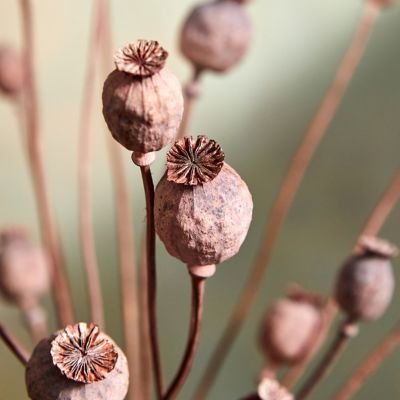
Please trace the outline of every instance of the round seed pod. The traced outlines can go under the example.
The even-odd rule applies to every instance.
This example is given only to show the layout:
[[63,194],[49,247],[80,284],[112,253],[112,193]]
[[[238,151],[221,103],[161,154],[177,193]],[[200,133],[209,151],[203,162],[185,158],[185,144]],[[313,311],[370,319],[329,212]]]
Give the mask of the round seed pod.
[[48,292],[50,284],[49,264],[48,259],[43,249],[31,243],[28,237],[27,232],[19,228],[0,231],[0,292],[4,297],[10,301],[22,304],[34,303]]
[[73,326],[68,326],[65,330],[57,332],[39,343],[35,348],[26,368],[26,387],[31,400],[123,400],[127,394],[129,374],[126,358],[122,351],[108,336],[101,332],[96,325],[80,323]]
[[171,255],[179,259],[190,266],[203,266],[217,264],[228,259],[237,253],[247,234],[251,222],[253,205],[252,198],[247,186],[236,172],[228,164],[224,163],[224,153],[218,144],[204,136],[199,136],[195,139],[191,137],[185,137],[177,141],[167,155],[167,172],[160,181],[155,190],[155,225],[157,233]]
[[272,364],[280,365],[283,364],[295,364],[302,361],[308,354],[314,343],[323,322],[322,311],[322,301],[320,297],[300,289],[295,289],[289,293],[287,298],[276,301],[266,314],[262,322],[259,339],[261,348]]
[[129,150],[140,153],[146,153],[158,150],[170,143],[175,137],[181,121],[183,112],[183,99],[181,86],[177,78],[168,69],[163,67],[169,54],[155,41],[139,40],[138,42],[129,44],[117,52],[115,59],[116,68],[107,78],[104,84],[102,97],[103,103],[103,115],[113,138]]
[[240,400],[294,400],[294,396],[283,386],[275,379],[268,378],[264,378],[258,386],[257,394],[252,394]]
[[194,8],[190,13],[183,26],[180,37],[180,47],[183,54],[197,69],[208,69],[218,72],[224,72],[231,68],[242,60],[247,51],[250,44],[252,33],[252,24],[244,9],[240,1],[223,0],[204,3]]
[[394,278],[390,258],[397,254],[397,249],[392,245],[387,242],[377,238],[371,237],[362,237],[358,245],[359,254],[353,255],[345,262],[340,271],[337,278],[335,292],[336,300],[340,307],[348,316],[354,320],[376,320],[385,312],[392,298],[395,286]]
[[0,89],[4,94],[11,95],[15,95],[19,94],[22,90],[25,82],[25,64],[21,56],[18,54],[11,48],[7,46],[0,46]]

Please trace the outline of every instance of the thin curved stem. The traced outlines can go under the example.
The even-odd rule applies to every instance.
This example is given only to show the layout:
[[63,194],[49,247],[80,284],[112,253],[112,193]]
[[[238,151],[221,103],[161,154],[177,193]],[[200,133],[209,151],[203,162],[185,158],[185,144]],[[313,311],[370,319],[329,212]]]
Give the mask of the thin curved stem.
[[23,365],[26,366],[30,357],[29,353],[24,347],[1,322],[0,325],[0,336],[3,340],[7,346]]
[[192,284],[192,297],[191,320],[187,344],[185,352],[178,371],[167,392],[163,399],[166,400],[171,400],[175,399],[182,388],[190,372],[193,363],[200,339],[201,326],[202,322],[203,308],[205,284],[205,279],[194,276],[191,276]]
[[268,220],[255,261],[243,290],[225,329],[206,367],[205,372],[197,389],[194,398],[198,400],[206,398],[209,391],[216,378],[217,374],[236,338],[252,306],[256,296],[262,284],[263,278],[269,264],[274,246],[311,160],[317,148],[324,136],[345,94],[354,73],[363,55],[378,17],[380,9],[376,4],[370,1],[366,1],[355,35],[317,112],[302,140],[291,162],[270,212]]
[[51,261],[52,270],[53,292],[55,300],[59,322],[62,327],[74,322],[74,315],[72,302],[67,275],[62,252],[60,239],[49,197],[42,151],[41,134],[39,126],[39,115],[35,81],[34,74],[34,59],[33,26],[31,4],[29,0],[20,0],[23,23],[23,33],[27,68],[26,99],[25,103],[27,136],[28,154],[36,198],[41,228],[41,234]]
[[151,351],[154,375],[156,383],[156,390],[158,398],[161,400],[163,391],[163,379],[160,352],[158,343],[157,322],[156,297],[156,272],[155,249],[155,236],[154,213],[154,186],[150,168],[148,165],[140,167],[145,192],[146,202],[146,235],[147,273],[148,285],[147,289],[148,293],[148,321],[150,332]]
[[384,339],[370,354],[360,365],[335,396],[333,400],[347,400],[351,398],[374,373],[386,358],[388,356],[400,345],[400,322],[395,327]]

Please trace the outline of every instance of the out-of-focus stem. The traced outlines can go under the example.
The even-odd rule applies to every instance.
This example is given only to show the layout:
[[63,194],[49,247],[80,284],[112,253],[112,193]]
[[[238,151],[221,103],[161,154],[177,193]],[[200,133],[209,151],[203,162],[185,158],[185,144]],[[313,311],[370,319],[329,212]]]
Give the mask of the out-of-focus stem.
[[201,326],[202,320],[205,283],[205,278],[200,278],[192,275],[192,297],[191,320],[187,344],[185,352],[178,371],[168,390],[163,400],[171,400],[175,399],[182,388],[190,372],[193,363],[200,339]]
[[81,243],[84,267],[87,279],[90,308],[91,320],[100,326],[105,330],[104,310],[99,270],[96,254],[93,220],[93,212],[91,198],[91,135],[93,111],[96,63],[98,59],[101,48],[101,43],[104,15],[104,0],[95,0],[94,6],[91,37],[89,45],[88,59],[80,121],[79,172],[79,200],[80,204],[79,215]]
[[29,330],[32,340],[35,344],[37,343],[48,335],[47,318],[46,314],[44,310],[41,306],[38,301],[32,301],[26,302],[20,302],[19,306],[22,312],[24,319],[26,325]]
[[226,327],[212,355],[195,395],[195,400],[206,399],[209,390],[214,382],[218,372],[222,365],[249,312],[262,283],[263,278],[270,261],[273,249],[308,166],[318,146],[325,134],[345,94],[354,73],[363,55],[380,12],[380,7],[371,1],[366,1],[363,10],[355,35],[317,112],[299,146],[292,160],[271,210],[258,253],[248,279]]
[[39,126],[39,118],[38,105],[34,73],[34,43],[33,26],[31,4],[29,0],[20,0],[23,23],[23,34],[27,67],[26,98],[25,104],[26,112],[26,121],[28,153],[38,210],[42,236],[51,262],[52,271],[53,292],[55,300],[59,322],[62,327],[74,322],[74,315],[71,295],[58,232],[49,197],[43,160],[41,137]]
[[200,90],[199,86],[200,84],[200,80],[203,70],[197,67],[193,66],[193,73],[191,78],[185,86],[184,91],[184,111],[182,120],[178,134],[178,138],[182,137],[188,134],[187,130],[189,126],[194,109],[196,103],[200,94]]
[[351,398],[374,373],[379,367],[388,355],[389,356],[400,344],[400,322],[395,327],[384,339],[370,354],[360,365],[354,372],[352,376],[348,380],[335,396],[333,400],[347,400]]
[[1,322],[0,325],[0,336],[3,340],[7,346],[24,366],[26,366],[30,357],[29,353],[24,347],[11,333]]

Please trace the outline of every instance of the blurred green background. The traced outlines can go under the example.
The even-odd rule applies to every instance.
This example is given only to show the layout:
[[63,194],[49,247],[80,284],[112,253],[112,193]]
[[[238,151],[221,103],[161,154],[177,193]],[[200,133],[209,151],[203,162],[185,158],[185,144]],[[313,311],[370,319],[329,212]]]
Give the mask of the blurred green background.
[[[250,52],[242,64],[226,75],[208,74],[204,80],[203,95],[194,116],[191,132],[208,134],[222,145],[228,161],[245,179],[254,197],[254,217],[249,235],[239,255],[219,267],[216,276],[208,282],[204,326],[200,349],[190,378],[180,398],[189,399],[194,388],[241,289],[257,249],[266,217],[290,159],[311,119],[349,42],[361,11],[362,0],[255,0],[248,5],[255,32]],[[400,5],[384,12],[344,101],[312,163],[273,255],[270,269],[254,309],[239,337],[209,398],[218,400],[237,399],[253,389],[262,361],[255,339],[261,314],[274,299],[282,295],[288,283],[295,282],[320,293],[330,293],[337,268],[348,253],[367,217],[400,163]],[[38,76],[47,173],[67,256],[75,303],[80,321],[88,318],[85,284],[80,255],[77,214],[77,174],[78,126],[91,16],[92,1],[69,0],[65,1],[42,0],[34,2]],[[93,193],[96,235],[107,316],[108,333],[120,344],[122,339],[116,253],[113,194],[100,100],[103,77],[98,80],[93,152]],[[112,20],[115,46],[119,47],[138,38],[158,39],[170,52],[169,66],[184,83],[190,72],[189,66],[178,52],[177,39],[180,24],[194,2],[190,0],[146,1],[112,0]],[[25,224],[38,239],[38,227],[32,188],[14,107],[6,98],[0,98],[0,225]],[[184,266],[169,257],[159,242],[158,253],[160,335],[164,366],[168,378],[172,377],[182,354],[187,332],[190,299],[188,275]],[[400,296],[398,290],[389,311],[378,323],[365,324],[331,375],[316,391],[313,399],[328,399],[358,363],[385,334],[400,316],[398,308]],[[400,395],[399,350],[360,391],[356,399],[398,399]],[[26,399],[23,368],[0,343],[0,400]],[[18,1],[0,0],[0,41],[21,46],[21,31]],[[124,153],[135,218],[134,225],[138,244],[144,224],[143,194],[138,169],[131,165],[129,152]],[[29,342],[16,308],[0,301],[0,318],[29,346]],[[400,245],[399,206],[383,229],[382,235]],[[154,168],[155,181],[161,176],[165,159],[162,151]],[[49,297],[44,303],[50,313],[52,309]],[[395,260],[396,274],[399,278],[399,262]],[[51,327],[55,330],[55,320],[51,315]]]

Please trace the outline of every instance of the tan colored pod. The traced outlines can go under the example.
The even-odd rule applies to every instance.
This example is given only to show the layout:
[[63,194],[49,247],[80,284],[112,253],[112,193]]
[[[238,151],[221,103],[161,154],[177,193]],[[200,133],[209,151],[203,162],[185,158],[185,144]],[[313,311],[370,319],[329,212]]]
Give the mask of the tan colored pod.
[[22,91],[26,76],[25,64],[22,57],[18,54],[11,48],[7,46],[1,45],[0,48],[0,91],[6,94],[11,95],[17,95]]
[[209,69],[218,72],[223,72],[228,70],[240,62],[246,53],[251,42],[252,30],[252,24],[241,2],[228,0],[222,0],[209,2],[199,5],[193,9],[187,18],[182,28],[180,39],[180,45],[183,55],[198,69]]

